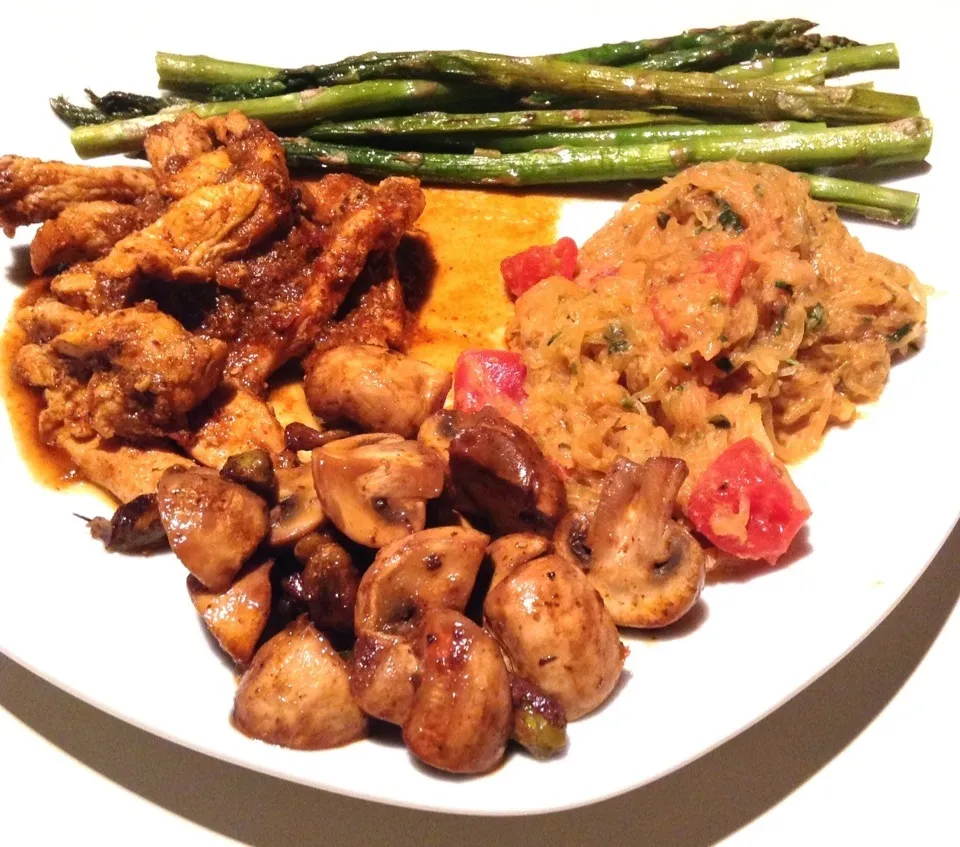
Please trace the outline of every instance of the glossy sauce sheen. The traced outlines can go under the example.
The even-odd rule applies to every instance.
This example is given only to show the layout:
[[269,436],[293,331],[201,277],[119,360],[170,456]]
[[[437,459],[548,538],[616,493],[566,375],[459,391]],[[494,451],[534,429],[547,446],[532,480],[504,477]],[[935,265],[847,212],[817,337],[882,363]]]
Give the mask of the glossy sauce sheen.
[[19,452],[36,480],[46,486],[56,489],[62,489],[78,481],[77,472],[67,455],[60,450],[43,442],[38,432],[38,416],[43,407],[43,400],[40,393],[17,382],[12,375],[13,362],[17,351],[24,342],[24,335],[13,319],[13,315],[16,310],[33,302],[46,290],[48,280],[39,279],[29,284],[17,300],[7,320],[0,352],[0,388]]
[[[436,267],[428,295],[420,311],[411,336],[410,355],[451,372],[459,352],[471,348],[503,347],[503,331],[513,314],[512,301],[508,298],[499,269],[500,261],[535,244],[551,244],[556,238],[556,226],[563,200],[554,196],[435,188],[424,188],[428,205],[416,228],[429,244]],[[25,338],[12,319],[12,311],[4,331],[0,365],[0,386],[19,451],[38,482],[58,490],[78,481],[76,471],[66,454],[44,443],[38,434],[37,419],[43,405],[41,394],[18,383],[12,376],[13,358]],[[271,402],[282,424],[308,416],[300,386],[286,385],[271,393]],[[14,310],[35,300],[46,288],[46,279],[31,283],[18,300]]]
[[430,293],[419,315],[408,352],[413,356],[450,372],[460,352],[470,348],[503,348],[504,330],[513,315],[513,304],[506,292],[499,268],[501,260],[534,245],[552,244],[556,239],[556,227],[563,200],[555,196],[538,194],[432,188],[425,188],[426,210],[416,225],[428,238],[437,267]]

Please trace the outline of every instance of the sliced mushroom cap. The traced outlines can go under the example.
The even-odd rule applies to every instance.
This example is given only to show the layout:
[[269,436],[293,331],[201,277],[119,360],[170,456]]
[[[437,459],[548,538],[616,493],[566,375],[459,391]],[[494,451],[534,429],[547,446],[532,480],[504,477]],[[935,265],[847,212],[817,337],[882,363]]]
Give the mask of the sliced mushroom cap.
[[404,637],[373,633],[358,636],[354,646],[352,670],[350,681],[352,694],[363,711],[372,717],[398,725],[402,725],[412,709],[413,699],[420,682],[420,660],[414,651],[412,640]]
[[222,592],[228,588],[243,565],[266,536],[268,529],[267,507],[264,501],[245,487],[221,478],[217,472],[209,469],[173,467],[165,472],[158,484],[157,499],[161,520],[171,547],[183,564],[205,587],[215,592]]
[[513,711],[509,676],[497,644],[485,631],[458,612],[434,608],[424,615],[416,643],[416,651],[421,657],[422,680],[415,694],[412,707],[403,726],[403,738],[411,752],[425,764],[453,773],[483,773],[495,766],[502,757],[513,726]]
[[306,375],[304,384],[308,402],[312,411],[325,420],[347,419],[370,431],[395,433],[413,439],[424,420],[442,407],[452,383],[452,375],[406,355],[373,345],[345,344],[328,351],[311,364]]
[[360,581],[360,574],[354,566],[347,550],[326,533],[314,533],[300,540],[294,550],[294,554],[304,565],[303,572],[297,575],[301,598],[307,607],[312,622],[321,630],[330,629],[352,633],[357,592]]
[[555,525],[566,510],[566,491],[563,481],[547,460],[534,440],[526,432],[490,410],[485,410],[472,417],[472,421],[461,427],[450,443],[450,476],[456,504],[466,514],[486,519],[498,534],[527,531],[551,534]]
[[459,430],[472,416],[453,410],[444,409],[426,419],[420,427],[417,438],[420,443],[434,450],[443,458],[445,465],[449,464],[449,451],[451,442]]
[[350,695],[348,666],[325,637],[313,627],[305,615],[294,621],[260,648],[240,682],[236,695],[233,715],[236,726],[247,735],[277,745],[299,749],[322,749],[341,746],[366,735],[367,719]]
[[488,547],[486,552],[493,565],[493,573],[490,588],[492,588],[515,568],[527,562],[551,552],[552,546],[550,541],[542,536],[532,533],[514,533],[495,540]]
[[336,527],[353,541],[368,547],[377,548],[422,529],[426,521],[426,500],[439,496],[443,487],[443,470],[441,458],[434,452],[414,441],[407,441],[396,435],[377,433],[336,440],[313,451],[312,467],[316,490],[324,510]]
[[357,634],[380,633],[407,635],[411,633],[427,610],[433,608],[451,609],[462,612],[470,596],[489,538],[485,534],[463,527],[440,527],[421,531],[388,545],[379,551],[372,566],[363,574],[357,594],[354,625]]
[[590,713],[604,702],[613,690],[621,674],[626,651],[620,641],[616,627],[601,598],[581,570],[555,555],[538,558],[518,566],[490,590],[483,605],[486,626],[502,646],[515,672],[534,683],[562,704],[570,721]]
[[588,576],[601,595],[618,625],[644,628],[661,627],[676,621],[694,605],[704,585],[706,568],[702,549],[687,531],[671,519],[679,489],[687,475],[686,465],[680,460],[661,457],[647,460],[642,466],[620,457],[601,487],[599,504],[590,528],[588,542],[591,551]]
[[269,542],[272,546],[281,547],[290,546],[319,528],[325,520],[325,515],[314,484],[312,468],[309,464],[290,468],[280,468],[275,471],[277,486],[277,503],[270,511],[270,529]]
[[227,591],[220,593],[210,592],[192,575],[187,576],[187,587],[191,600],[208,629],[226,653],[237,663],[246,664],[251,660],[257,643],[263,632],[270,614],[272,592],[270,580],[270,571],[274,562],[268,560],[249,569],[239,577]]

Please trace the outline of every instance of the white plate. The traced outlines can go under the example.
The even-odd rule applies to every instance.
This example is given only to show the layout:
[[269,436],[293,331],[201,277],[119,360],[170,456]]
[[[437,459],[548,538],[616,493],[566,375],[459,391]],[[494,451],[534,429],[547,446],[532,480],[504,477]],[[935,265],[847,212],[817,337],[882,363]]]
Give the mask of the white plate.
[[[956,174],[955,95],[937,74],[938,55],[947,55],[947,25],[931,29],[941,10],[931,3],[928,15],[912,4],[910,19],[896,19],[903,5],[872,5],[870,15],[832,3],[741,3],[724,12],[713,3],[662,4],[655,20],[634,3],[593,2],[566,10],[561,4],[487,3],[469,8],[447,3],[306,5],[299,13],[282,3],[276,17],[233,18],[223,6],[167,3],[133,23],[128,4],[98,10],[25,4],[7,18],[0,74],[6,83],[0,150],[50,158],[73,159],[65,131],[45,108],[45,97],[83,87],[151,91],[153,49],[195,52],[289,66],[370,49],[459,46],[529,54],[725,22],[800,13],[866,42],[897,40],[905,70],[875,74],[883,88],[921,94],[925,111],[938,124],[930,174],[903,182],[923,192],[921,217],[912,230],[852,225],[867,247],[909,264],[937,292],[930,298],[929,341],[921,354],[895,368],[882,400],[849,430],[833,432],[816,456],[794,472],[811,505],[810,552],[789,566],[740,582],[709,585],[693,625],[647,641],[626,636],[632,650],[622,687],[599,713],[571,727],[569,752],[548,764],[513,754],[499,771],[480,779],[445,778],[415,765],[402,748],[370,741],[326,753],[294,752],[247,740],[228,724],[234,689],[233,671],[219,659],[185,595],[183,568],[168,556],[143,560],[104,555],[72,513],[103,513],[103,502],[87,494],[55,494],[33,483],[16,452],[5,416],[0,426],[5,534],[0,649],[58,686],[151,732],[231,762],[336,792],[414,807],[477,814],[523,814],[586,804],[634,788],[686,763],[758,720],[837,661],[877,624],[923,571],[958,517],[957,471],[960,467],[955,408],[958,305],[956,286]],[[563,231],[581,241],[598,221],[598,208],[567,209]],[[12,252],[0,246],[0,268],[22,264],[29,233],[21,233]],[[9,282],[0,286],[4,315],[18,289]]]

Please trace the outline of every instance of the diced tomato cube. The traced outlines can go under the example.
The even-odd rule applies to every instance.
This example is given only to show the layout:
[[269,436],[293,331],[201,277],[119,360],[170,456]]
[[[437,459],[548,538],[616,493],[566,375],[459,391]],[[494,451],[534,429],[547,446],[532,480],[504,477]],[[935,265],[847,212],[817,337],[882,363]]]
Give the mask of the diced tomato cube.
[[710,464],[697,481],[688,503],[686,512],[694,527],[722,551],[744,558],[765,560],[772,564],[788,549],[793,539],[812,513],[809,506],[783,466],[772,457],[757,441],[748,438],[736,442],[726,449]]
[[558,240],[555,244],[547,246],[533,246],[513,256],[504,259],[501,263],[501,273],[510,294],[516,298],[541,281],[553,276],[561,276],[572,280],[575,274],[578,251],[576,243],[569,236]]
[[526,370],[520,354],[501,350],[467,350],[459,356],[454,369],[454,405],[458,411],[475,412],[489,405],[505,417],[517,422],[521,415],[521,409],[526,396],[524,385]]
[[732,304],[736,302],[741,292],[743,278],[748,268],[750,260],[747,250],[742,245],[731,245],[718,251],[707,253],[700,257],[700,266],[703,271],[714,276],[719,284],[719,290],[727,304]]

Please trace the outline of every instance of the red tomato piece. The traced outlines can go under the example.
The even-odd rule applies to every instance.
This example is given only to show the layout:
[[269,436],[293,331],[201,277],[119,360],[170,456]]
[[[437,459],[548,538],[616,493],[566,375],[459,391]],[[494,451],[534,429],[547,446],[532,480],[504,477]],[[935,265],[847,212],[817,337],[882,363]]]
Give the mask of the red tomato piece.
[[454,405],[458,411],[475,412],[489,405],[510,420],[518,420],[526,394],[524,387],[526,368],[519,353],[499,350],[467,350],[458,357],[454,370]]
[[510,294],[516,298],[539,282],[553,276],[561,276],[572,280],[575,274],[578,251],[576,243],[569,236],[558,240],[555,244],[547,246],[533,246],[513,256],[504,259],[501,263],[501,273]]
[[[783,466],[774,460],[758,442],[748,438],[734,443],[720,454],[708,467],[697,481],[687,507],[687,515],[697,530],[723,551],[743,558],[763,559],[772,564],[787,550],[796,534],[811,515],[809,506]],[[749,510],[745,522],[742,510]]]
[[707,253],[702,256],[700,260],[701,269],[705,272],[714,275],[719,285],[720,291],[724,298],[726,303],[731,304],[736,302],[741,292],[742,280],[748,268],[750,261],[747,249],[740,245],[730,245],[718,251]]

